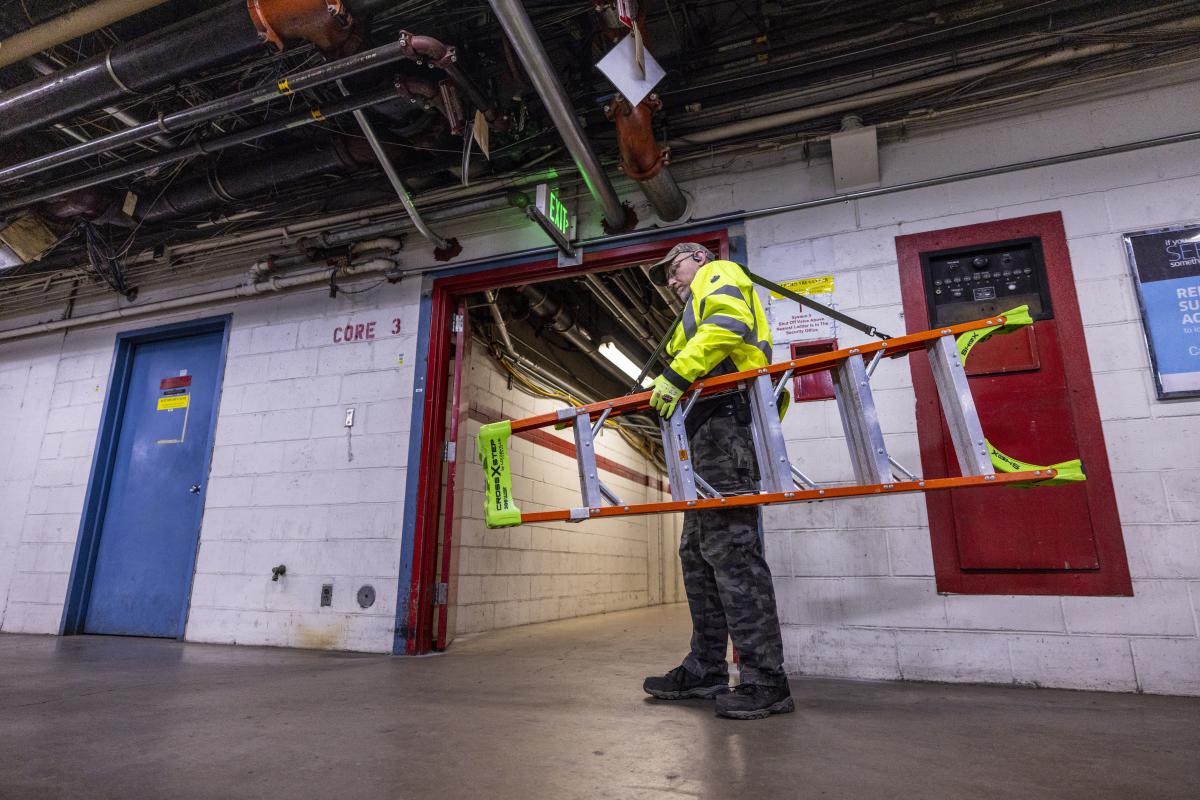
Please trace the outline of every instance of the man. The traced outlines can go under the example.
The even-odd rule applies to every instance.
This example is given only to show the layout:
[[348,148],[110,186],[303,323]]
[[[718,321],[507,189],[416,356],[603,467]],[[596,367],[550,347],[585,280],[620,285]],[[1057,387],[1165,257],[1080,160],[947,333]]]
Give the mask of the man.
[[[731,718],[756,719],[795,710],[783,665],[781,636],[771,575],[763,554],[757,507],[685,511],[680,553],[693,630],[690,652],[681,665],[664,676],[646,678],[643,690],[659,699],[716,698],[716,714]],[[687,388],[697,379],[769,365],[771,340],[763,308],[745,271],[733,262],[720,260],[698,243],[680,243],[650,269],[650,279],[668,287],[685,301],[684,315],[667,345],[671,365],[655,380],[650,403],[665,419],[670,417]],[[757,474],[748,404],[740,393],[697,401],[686,420],[695,471],[722,494],[757,491]],[[741,683],[730,693],[725,654],[728,634],[740,657]]]

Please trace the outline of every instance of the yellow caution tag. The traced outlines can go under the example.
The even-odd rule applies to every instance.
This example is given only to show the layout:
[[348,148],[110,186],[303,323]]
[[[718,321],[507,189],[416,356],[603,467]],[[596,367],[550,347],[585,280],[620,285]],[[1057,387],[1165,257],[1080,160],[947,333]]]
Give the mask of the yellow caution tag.
[[289,95],[293,93],[289,85],[289,81],[286,79],[278,82],[277,87],[279,92],[284,95]]
[[325,118],[323,114],[319,108],[313,108],[310,112],[312,119],[318,121],[324,120]]
[[[782,287],[798,294],[804,295],[827,294],[834,292],[834,277],[830,275],[825,275],[778,282]],[[783,299],[783,296],[772,291],[770,296],[775,299]]]
[[172,396],[160,397],[157,402],[157,410],[170,410],[182,408],[188,408],[190,395],[178,395]]

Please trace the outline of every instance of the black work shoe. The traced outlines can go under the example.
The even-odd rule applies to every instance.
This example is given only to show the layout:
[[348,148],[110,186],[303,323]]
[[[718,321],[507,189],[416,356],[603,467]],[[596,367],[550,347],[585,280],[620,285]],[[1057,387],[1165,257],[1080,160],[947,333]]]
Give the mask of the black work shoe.
[[791,713],[796,709],[787,683],[781,686],[771,686],[752,684],[740,684],[731,692],[716,699],[716,715],[736,719],[761,719],[773,714]]
[[728,693],[728,678],[716,676],[698,677],[681,665],[660,677],[647,677],[642,685],[645,692],[659,699],[671,700],[693,698],[709,698]]

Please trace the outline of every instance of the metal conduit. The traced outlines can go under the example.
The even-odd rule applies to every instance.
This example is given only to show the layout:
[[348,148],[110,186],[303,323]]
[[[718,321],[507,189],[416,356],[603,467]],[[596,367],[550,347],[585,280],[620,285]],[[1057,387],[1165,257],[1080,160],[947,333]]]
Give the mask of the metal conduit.
[[[272,277],[260,282],[240,285],[236,287],[118,309],[77,318],[73,318],[38,324],[24,328],[0,331],[0,341],[13,339],[38,333],[46,333],[114,320],[144,316],[148,314],[225,301],[304,286],[328,283],[330,276],[329,268],[294,276]],[[395,268],[398,262],[389,258],[377,258],[362,264],[345,267],[338,271],[338,276],[352,276],[387,271]]]
[[93,173],[85,177],[6,199],[0,201],[0,212],[12,210],[78,190],[93,187],[107,182],[178,162],[184,159],[209,154],[258,139],[287,129],[313,123],[329,117],[357,110],[399,97],[396,87],[389,88],[338,101],[322,109],[313,109],[288,116],[270,123],[223,136],[201,141],[192,145]]
[[[776,128],[861,109],[876,103],[921,94],[936,89],[1002,72],[1006,70],[1025,71],[1051,66],[1138,47],[1136,43],[1115,42],[1064,48],[1035,57],[1019,56],[999,60],[878,90],[862,93],[843,99],[751,118],[680,136],[671,141],[672,146],[707,144],[725,139],[758,133]],[[1169,24],[1150,27],[1145,31],[1180,30],[1193,30],[1200,26],[1200,17],[1190,17]]]
[[[25,59],[25,63],[41,75],[48,75],[56,73],[62,69],[63,65],[53,63],[48,59],[35,55]],[[141,120],[127,112],[111,106],[105,106],[101,110],[121,123],[128,129],[142,124]],[[165,137],[158,133],[150,137],[160,146],[169,147],[171,142]],[[79,141],[90,141],[85,137],[81,137]]]
[[[416,229],[435,246],[435,250],[445,254],[445,259],[439,254],[439,260],[449,259],[462,250],[455,240],[447,240],[432,230],[421,216],[412,199],[408,189],[397,172],[370,122],[361,110],[354,110],[353,115],[380,164],[383,171]],[[343,82],[339,80],[338,86],[344,96],[350,96]]]
[[647,328],[633,315],[628,314],[622,306],[622,302],[616,297],[612,293],[599,276],[592,273],[584,274],[585,281],[595,292],[602,303],[610,313],[626,326],[633,329],[642,340],[653,345],[657,343]]
[[265,48],[247,12],[245,0],[229,0],[220,5],[142,37],[117,45],[105,52],[59,72],[32,81],[0,95],[0,119],[4,120],[0,140],[7,139],[128,96],[152,89],[178,79],[194,75],[212,66],[244,57]]
[[516,353],[504,319],[497,303],[497,292],[493,290],[485,290],[484,294],[486,303],[506,353],[513,358],[518,358]]
[[565,91],[554,72],[547,55],[520,0],[489,0],[491,6],[561,136],[576,165],[592,198],[601,206],[608,229],[620,230],[626,226],[626,211],[592,147],[586,138]]
[[[859,199],[909,191],[960,181],[970,180],[1145,149],[1200,140],[1200,130],[1187,133],[1102,148],[944,176],[793,203],[710,216],[681,225],[666,226],[652,233],[660,235],[673,231],[736,222],[824,206]],[[0,340],[11,340],[49,331],[77,327],[126,316],[141,316],[145,307],[133,306],[117,312],[109,312],[0,331]],[[538,258],[556,252],[556,248],[549,246],[489,255],[461,262],[456,267],[461,268],[494,263],[499,260],[513,258]],[[636,231],[625,234],[584,240],[581,245],[610,244],[648,236],[646,231]],[[427,270],[405,271],[405,275],[418,274]],[[187,305],[188,298],[179,298],[180,305]],[[501,201],[495,201],[500,205],[507,205]]]
[[273,86],[252,88],[188,108],[120,131],[0,169],[0,184],[35,174],[122,146],[142,141],[159,133],[181,131],[196,125],[245,108],[289,95],[365,71],[380,65],[395,62],[405,57],[404,47],[396,41],[373,49],[285,76]]
[[166,0],[98,0],[0,41],[0,67],[6,66],[50,48],[59,45],[166,2]]

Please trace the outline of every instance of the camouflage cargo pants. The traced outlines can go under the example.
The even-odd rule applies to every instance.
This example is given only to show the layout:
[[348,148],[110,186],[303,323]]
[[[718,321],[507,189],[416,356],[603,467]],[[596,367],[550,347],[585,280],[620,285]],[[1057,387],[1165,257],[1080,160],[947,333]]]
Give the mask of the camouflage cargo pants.
[[[691,651],[683,664],[694,675],[727,675],[726,652],[727,635],[731,638],[740,658],[741,682],[765,685],[781,685],[786,682],[780,629],[771,574],[765,560],[759,530],[759,507],[685,512],[680,551],[685,587],[693,624]],[[757,475],[751,431],[730,414],[713,415],[690,436],[696,472],[721,493],[757,489]]]

